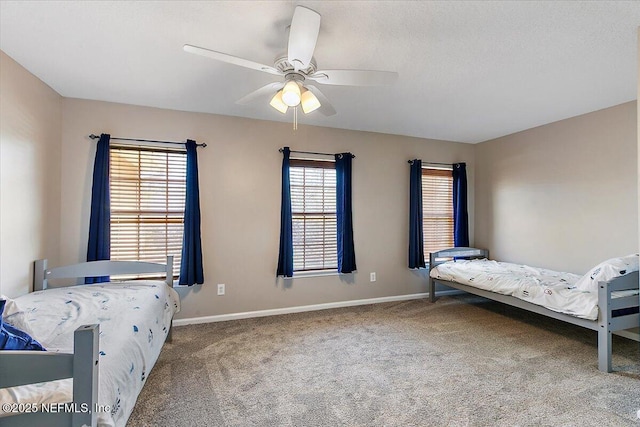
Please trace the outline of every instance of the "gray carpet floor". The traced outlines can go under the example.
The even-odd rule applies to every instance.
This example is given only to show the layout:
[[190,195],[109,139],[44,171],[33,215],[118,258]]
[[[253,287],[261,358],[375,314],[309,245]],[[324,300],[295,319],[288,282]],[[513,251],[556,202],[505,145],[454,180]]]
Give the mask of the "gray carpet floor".
[[139,397],[128,426],[557,426],[640,426],[640,343],[614,336],[614,373],[608,374],[597,371],[597,335],[592,331],[472,296],[441,297],[434,305],[424,299],[174,328],[173,341],[166,344]]

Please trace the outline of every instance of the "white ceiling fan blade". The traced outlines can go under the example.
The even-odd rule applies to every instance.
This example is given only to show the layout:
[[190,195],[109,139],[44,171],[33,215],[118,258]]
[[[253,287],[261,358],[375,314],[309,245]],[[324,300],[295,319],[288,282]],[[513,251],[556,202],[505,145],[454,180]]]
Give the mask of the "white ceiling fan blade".
[[275,83],[270,83],[252,92],[240,99],[236,101],[236,104],[245,105],[251,103],[260,99],[264,97],[272,96],[285,85],[283,82],[273,82]]
[[319,33],[321,16],[316,12],[310,9],[298,5],[295,10],[290,28],[288,47],[288,61],[297,69],[304,69],[308,67],[311,61]]
[[329,102],[325,95],[316,87],[312,85],[306,84],[305,87],[314,94],[319,101],[321,105],[318,109],[319,112],[326,116],[336,115],[336,111]]
[[398,79],[398,73],[394,72],[365,70],[321,70],[307,77],[321,84],[337,85],[360,86],[380,86],[393,84]]
[[196,46],[185,44],[183,47],[184,51],[214,59],[220,61],[243,67],[273,74],[281,76],[283,73],[273,67],[252,61],[227,54]]

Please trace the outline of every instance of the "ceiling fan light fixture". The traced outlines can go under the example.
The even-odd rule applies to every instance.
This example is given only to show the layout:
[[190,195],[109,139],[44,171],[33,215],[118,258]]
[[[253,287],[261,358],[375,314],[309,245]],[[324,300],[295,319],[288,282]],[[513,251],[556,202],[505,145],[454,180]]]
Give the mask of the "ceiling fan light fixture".
[[284,102],[283,99],[283,91],[279,90],[273,97],[270,102],[270,105],[277,110],[283,114],[287,113],[288,107]]
[[297,82],[291,80],[287,82],[282,90],[282,100],[287,106],[291,107],[295,107],[300,104],[301,96],[300,88]]
[[304,88],[301,97],[301,103],[302,109],[305,114],[309,114],[319,108],[321,104],[316,96],[308,89]]

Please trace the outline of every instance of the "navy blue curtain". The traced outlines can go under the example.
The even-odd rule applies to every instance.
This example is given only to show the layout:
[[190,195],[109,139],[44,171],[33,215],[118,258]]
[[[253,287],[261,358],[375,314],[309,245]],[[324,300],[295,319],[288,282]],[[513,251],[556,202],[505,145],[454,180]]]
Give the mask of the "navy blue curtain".
[[336,182],[337,245],[338,251],[338,271],[341,273],[350,273],[356,270],[356,264],[353,235],[352,214],[352,161],[353,155],[350,153],[335,154]]
[[411,160],[410,173],[410,195],[409,218],[409,242],[408,267],[413,269],[426,267],[424,256],[423,231],[422,180],[422,162],[418,159]]
[[203,284],[204,280],[202,258],[201,233],[201,216],[199,198],[198,167],[197,159],[196,142],[192,140],[187,140],[186,145],[187,156],[186,175],[186,192],[183,239],[179,281],[179,285],[186,285]]
[[453,200],[454,222],[454,245],[457,247],[469,247],[469,242],[468,220],[467,197],[467,188],[466,163],[457,163],[453,165]]
[[[110,204],[109,181],[109,148],[110,134],[101,134],[100,138],[97,144],[96,153],[94,164],[92,188],[89,233],[86,261],[110,260]],[[85,283],[90,284],[110,281],[108,276],[103,276],[99,277],[85,277]]]
[[281,198],[281,214],[280,235],[279,252],[277,270],[277,276],[293,277],[293,248],[292,225],[292,214],[290,184],[290,147],[284,147],[283,150]]

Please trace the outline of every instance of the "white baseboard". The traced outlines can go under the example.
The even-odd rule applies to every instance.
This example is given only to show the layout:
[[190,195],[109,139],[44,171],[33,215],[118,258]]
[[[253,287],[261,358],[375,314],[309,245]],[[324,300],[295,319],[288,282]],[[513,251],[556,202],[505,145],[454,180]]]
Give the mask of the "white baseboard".
[[[428,293],[413,294],[383,297],[366,299],[343,301],[328,303],[272,309],[208,316],[179,319],[173,320],[173,326],[178,326],[226,321],[269,316],[329,309],[380,303],[420,299],[428,297]],[[439,291],[437,295],[447,295],[453,293],[458,293],[461,291]]]

